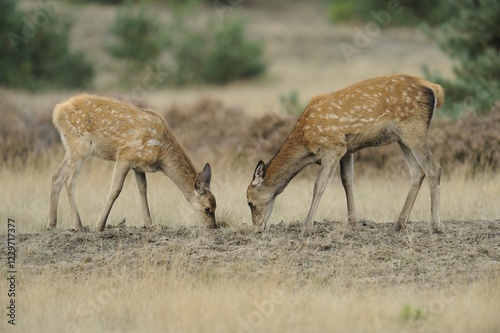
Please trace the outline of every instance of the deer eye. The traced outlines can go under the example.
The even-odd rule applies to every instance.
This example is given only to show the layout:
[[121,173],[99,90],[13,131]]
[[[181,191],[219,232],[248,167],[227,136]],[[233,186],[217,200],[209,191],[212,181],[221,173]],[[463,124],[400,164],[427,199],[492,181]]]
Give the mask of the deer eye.
[[205,207],[205,209],[204,209],[206,213],[210,213],[210,207]]

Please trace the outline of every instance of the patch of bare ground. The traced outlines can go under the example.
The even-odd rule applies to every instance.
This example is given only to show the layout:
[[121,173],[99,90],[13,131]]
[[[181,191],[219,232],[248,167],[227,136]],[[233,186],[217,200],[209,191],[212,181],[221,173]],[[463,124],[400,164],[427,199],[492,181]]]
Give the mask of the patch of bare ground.
[[[156,267],[156,271],[168,271],[172,266],[181,267],[183,274],[198,276],[208,274],[217,278],[238,277],[249,281],[263,276],[278,274],[282,280],[295,280],[297,285],[306,284],[354,288],[365,288],[370,285],[383,287],[413,285],[424,287],[445,287],[451,283],[467,284],[483,278],[491,277],[500,272],[500,220],[490,221],[447,221],[445,234],[430,234],[428,223],[422,222],[410,223],[406,231],[395,233],[392,223],[375,223],[368,221],[361,221],[352,229],[339,222],[315,222],[313,235],[306,239],[298,238],[301,224],[284,222],[270,226],[267,231],[257,232],[246,226],[231,226],[213,231],[206,230],[199,227],[156,227],[150,230],[138,227],[117,226],[102,232],[77,233],[67,230],[35,234],[21,234],[18,238],[18,270],[24,274],[36,274],[50,270],[79,277],[94,274],[106,276],[126,271],[131,277],[143,275],[142,267]],[[2,244],[3,251],[7,248]]]

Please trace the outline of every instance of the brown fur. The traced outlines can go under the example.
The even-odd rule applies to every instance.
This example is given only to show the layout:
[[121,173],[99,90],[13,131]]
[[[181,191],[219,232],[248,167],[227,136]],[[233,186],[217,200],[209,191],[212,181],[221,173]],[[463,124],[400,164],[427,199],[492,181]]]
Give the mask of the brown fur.
[[298,120],[288,138],[273,159],[266,165],[259,163],[254,174],[254,178],[247,191],[247,195],[254,223],[265,226],[276,197],[302,168],[311,163],[320,163],[322,167],[315,185],[313,200],[304,228],[304,235],[309,232],[321,196],[339,160],[341,165],[341,174],[348,202],[349,219],[352,224],[356,219],[352,192],[352,153],[366,147],[374,147],[399,142],[412,172],[412,185],[402,212],[396,226],[398,230],[404,227],[424,175],[428,175],[431,186],[433,228],[437,231],[441,228],[438,213],[439,197],[439,183],[440,167],[430,159],[430,153],[427,143],[427,132],[434,110],[444,102],[444,91],[440,86],[418,77],[398,74],[373,78],[352,85],[332,93],[313,97]]
[[[163,117],[154,111],[142,109],[128,103],[108,98],[86,94],[81,94],[55,106],[53,114],[53,122],[60,134],[67,153],[62,165],[54,176],[49,223],[49,229],[57,224],[57,200],[62,182],[66,184],[70,201],[82,162],[88,157],[93,156],[116,162],[111,197],[118,196],[125,176],[130,169],[134,170],[143,202],[145,224],[149,225],[151,221],[147,205],[145,172],[163,171],[179,187],[187,199],[199,210],[207,226],[211,227],[215,226],[215,199],[209,190],[210,176],[210,166],[206,172],[198,174],[189,156],[175,137]],[[115,199],[110,198],[108,206],[97,225],[100,230],[104,228],[109,211]],[[80,231],[81,225],[75,203],[72,203],[76,229]],[[198,184],[206,187],[195,190],[195,184],[198,179],[204,180]],[[211,216],[206,216],[205,210],[208,206]]]

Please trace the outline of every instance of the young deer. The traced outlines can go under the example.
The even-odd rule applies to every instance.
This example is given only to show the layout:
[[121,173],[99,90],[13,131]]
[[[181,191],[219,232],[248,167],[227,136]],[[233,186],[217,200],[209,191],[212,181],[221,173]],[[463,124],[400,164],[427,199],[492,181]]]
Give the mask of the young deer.
[[406,75],[391,75],[365,80],[330,94],[320,95],[313,98],[297,121],[289,136],[276,154],[267,165],[259,161],[247,191],[248,204],[251,210],[253,224],[265,228],[272,211],[275,199],[285,188],[291,179],[307,165],[315,163],[322,165],[314,186],[312,203],[303,227],[302,236],[310,234],[314,217],[322,195],[335,170],[337,164],[340,160],[341,178],[347,199],[348,221],[353,225],[357,222],[352,188],[353,170],[353,153],[366,147],[373,147],[398,142],[409,166],[411,178],[411,186],[402,210],[395,226],[396,232],[404,228],[424,177],[428,177],[431,193],[431,204],[432,226],[434,232],[441,232],[439,212],[441,167],[432,160],[427,140],[427,131],[435,109],[441,106],[444,100],[444,92],[441,86],[417,77]]
[[92,155],[108,160],[116,161],[109,198],[106,206],[96,225],[99,231],[104,230],[110,211],[121,190],[127,173],[133,168],[140,195],[145,226],[149,227],[152,223],[147,199],[147,185],[145,173],[161,171],[176,184],[201,218],[207,228],[217,228],[215,217],[216,201],[214,196],[210,191],[211,169],[208,163],[198,175],[192,162],[184,149],[175,137],[163,117],[154,111],[142,109],[128,103],[112,99],[82,93],[58,105],[53,110],[53,122],[59,132],[66,151],[65,157],[52,179],[52,188],[50,196],[50,207],[48,229],[54,228],[57,223],[57,212],[59,196],[63,183],[66,187],[76,230],[81,232],[83,228],[77,209],[75,197],[76,181],[84,161]]

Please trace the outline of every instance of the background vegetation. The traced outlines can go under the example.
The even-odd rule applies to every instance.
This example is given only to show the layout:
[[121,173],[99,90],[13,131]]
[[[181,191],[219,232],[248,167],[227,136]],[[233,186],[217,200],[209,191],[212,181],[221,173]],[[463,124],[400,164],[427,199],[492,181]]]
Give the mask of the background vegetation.
[[263,49],[261,43],[250,41],[245,32],[245,22],[241,20],[229,20],[221,22],[210,21],[201,29],[190,29],[184,24],[178,24],[168,30],[172,31],[170,49],[175,59],[174,73],[176,83],[182,85],[195,82],[204,82],[216,84],[223,84],[234,80],[252,78],[264,73],[266,66],[263,56]]
[[69,32],[70,26],[69,22],[53,18],[53,12],[40,9],[32,14],[19,10],[15,0],[1,0],[0,5],[0,35],[3,39],[0,43],[0,85],[35,90],[51,88],[53,89],[86,87],[90,85],[94,74],[94,68],[90,61],[80,52],[74,52],[70,50]]
[[401,9],[401,12],[396,15],[391,15],[391,24],[407,26],[414,26],[419,24],[425,22],[433,26],[436,26],[447,20],[449,16],[454,14],[456,8],[451,1],[444,1],[422,0],[417,1],[407,0],[390,1],[386,0],[362,0],[358,1],[340,0],[327,0],[328,6],[328,14],[333,23],[344,22],[351,22],[362,21],[366,22],[374,20],[374,13],[378,13],[381,11],[386,11],[393,6]]
[[130,69],[136,71],[149,63],[156,63],[164,44],[161,37],[162,27],[158,19],[152,15],[147,14],[145,7],[135,8],[127,4],[124,8],[119,10],[117,15],[110,30],[111,35],[115,38],[115,43],[108,44],[108,49],[111,55],[119,59],[123,59],[129,62]]
[[500,52],[500,2],[493,0],[460,0],[453,2],[456,14],[451,16],[441,24],[437,34],[427,28],[427,34],[436,40],[445,53],[455,61],[454,72],[455,78],[444,78],[437,74],[427,72],[427,76],[432,80],[442,84],[446,92],[446,107],[452,114],[457,115],[464,111],[475,112],[482,114],[489,112],[493,104],[500,99],[500,68],[499,64]]
[[[109,42],[104,46],[114,58],[125,62],[124,73],[118,75],[123,78],[140,71],[148,64],[157,63],[159,58],[170,59],[169,71],[172,75],[168,82],[178,85],[197,83],[224,84],[232,81],[257,77],[265,73],[267,66],[263,42],[248,38],[244,19],[209,20],[200,26],[192,26],[185,20],[195,7],[242,6],[260,5],[258,1],[236,3],[222,0],[217,2],[201,0],[182,1],[170,0],[147,2],[148,5],[165,6],[174,13],[175,21],[168,24],[160,21],[146,6],[146,1],[138,5],[129,1],[111,0],[94,0],[99,3],[107,5],[123,5],[111,25]],[[450,115],[456,116],[467,110],[483,114],[489,112],[495,101],[500,99],[500,68],[497,63],[500,56],[500,31],[499,26],[500,4],[493,0],[467,0],[434,2],[430,0],[417,1],[404,0],[395,2],[403,11],[390,17],[390,25],[421,26],[456,63],[453,77],[443,77],[424,68],[427,77],[442,84],[447,92],[447,102],[444,107]],[[0,2],[0,34],[8,37],[0,46],[0,85],[34,90],[43,89],[78,88],[91,86],[94,72],[98,70],[84,53],[71,50],[69,36],[70,24],[54,17],[50,10],[38,8],[30,11],[21,11],[14,0],[8,0]],[[337,1],[326,1],[327,12],[333,23],[344,22],[373,22],[376,14],[390,9],[387,0],[365,1]]]

